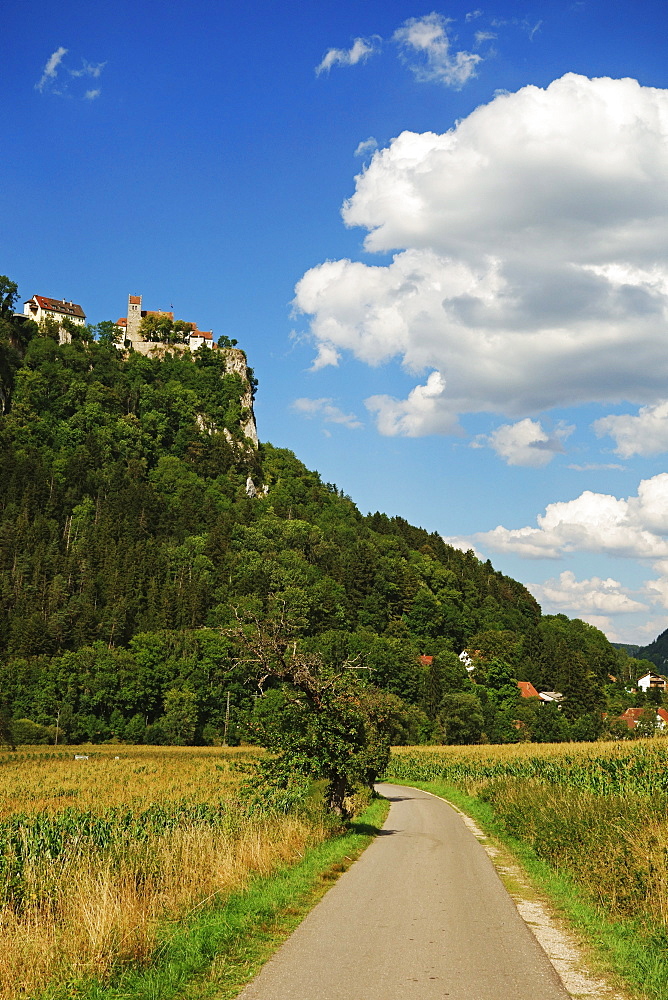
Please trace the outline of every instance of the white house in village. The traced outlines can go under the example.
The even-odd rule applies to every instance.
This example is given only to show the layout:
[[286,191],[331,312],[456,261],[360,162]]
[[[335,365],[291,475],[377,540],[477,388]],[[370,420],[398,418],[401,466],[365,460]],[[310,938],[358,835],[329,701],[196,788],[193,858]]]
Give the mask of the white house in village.
[[38,323],[47,318],[53,319],[60,325],[66,318],[77,325],[85,326],[86,316],[81,306],[70,301],[54,299],[39,295],[33,295],[31,299],[27,300],[24,304],[23,314]]
[[[147,354],[160,345],[154,341],[148,341],[144,339],[141,330],[141,320],[147,316],[166,317],[172,321],[175,319],[172,311],[148,311],[142,309],[142,296],[128,295],[128,303],[127,316],[118,319],[116,325],[122,336],[122,341],[116,345],[121,349],[127,344],[131,345],[136,352]],[[204,346],[211,348],[215,347],[212,331],[200,331],[195,323],[189,323],[191,330],[184,343],[193,352]]]
[[652,690],[658,689],[663,691],[667,691],[667,682],[666,678],[653,672],[649,671],[638,679],[636,683],[637,688],[645,692]]

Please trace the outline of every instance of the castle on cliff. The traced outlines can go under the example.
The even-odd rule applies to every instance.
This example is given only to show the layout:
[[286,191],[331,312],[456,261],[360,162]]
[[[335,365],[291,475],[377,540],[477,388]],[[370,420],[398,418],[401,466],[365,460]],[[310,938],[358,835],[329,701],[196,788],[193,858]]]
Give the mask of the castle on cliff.
[[[115,324],[119,335],[115,346],[120,350],[130,350],[148,356],[160,358],[167,352],[195,352],[202,347],[215,350],[223,356],[227,373],[235,373],[241,377],[243,389],[240,397],[241,415],[240,427],[244,435],[255,449],[259,446],[253,406],[252,373],[248,367],[245,353],[236,347],[236,341],[221,337],[221,347],[214,342],[213,331],[200,331],[196,323],[179,321],[174,323],[174,312],[142,310],[142,296],[128,295],[127,315],[118,319]],[[72,341],[72,326],[85,327],[86,315],[81,306],[68,300],[53,299],[39,295],[35,295],[24,303],[23,315],[39,323],[47,321],[55,324],[60,345]],[[176,341],[162,339],[159,330],[159,320],[164,320],[166,329],[176,335]],[[141,321],[150,316],[158,321],[148,333]],[[247,488],[249,495],[255,495],[253,486],[251,481]]]
[[[116,323],[117,328],[123,339],[117,346],[122,347],[131,347],[139,353],[148,354],[157,346],[159,342],[145,338],[141,328],[143,319],[149,316],[159,319],[164,318],[173,323],[174,319],[174,312],[160,311],[148,311],[142,309],[142,296],[128,295],[127,316],[119,318]],[[196,351],[202,346],[210,348],[215,348],[212,331],[200,331],[195,323],[190,322],[186,324],[190,330],[185,334],[183,343],[192,351]]]

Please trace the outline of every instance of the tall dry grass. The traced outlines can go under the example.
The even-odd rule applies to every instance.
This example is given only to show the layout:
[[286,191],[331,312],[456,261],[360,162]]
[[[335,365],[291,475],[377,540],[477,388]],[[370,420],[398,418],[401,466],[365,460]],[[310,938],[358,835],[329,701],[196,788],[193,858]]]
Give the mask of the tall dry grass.
[[[52,813],[47,828],[58,833],[60,823],[67,825],[67,838],[55,839],[55,848],[39,850],[40,836],[27,834],[45,820],[37,811],[7,820],[19,834],[5,844],[4,865],[0,870],[0,898],[5,899],[0,911],[0,1000],[39,995],[50,983],[105,976],[119,964],[146,961],[154,952],[162,927],[244,886],[251,876],[268,873],[299,858],[308,846],[326,838],[324,822],[304,815],[247,816],[233,806],[233,793],[238,779],[227,765],[230,755],[208,755],[205,761],[195,752],[182,751],[141,758],[147,769],[135,774],[132,754],[124,756],[125,771],[110,769],[112,761],[98,761],[93,768],[67,771],[67,778],[79,791],[79,801],[94,805],[106,825],[105,847],[70,832],[76,815],[71,808],[57,809],[66,796],[52,794],[64,777],[59,761],[42,763],[27,775],[28,785],[37,795],[26,802],[43,804]],[[218,802],[223,791],[231,808],[202,810],[202,817],[182,805],[184,788],[191,800]],[[6,816],[13,795],[16,775],[7,775],[0,766],[0,796]],[[126,836],[128,812],[118,812],[122,797],[138,807],[133,837]],[[161,795],[159,816],[166,822],[154,823],[156,809],[146,811],[147,797]],[[115,828],[114,818],[120,816],[124,822]],[[141,816],[153,817],[143,827]],[[172,799],[166,797],[165,788],[171,789]]]

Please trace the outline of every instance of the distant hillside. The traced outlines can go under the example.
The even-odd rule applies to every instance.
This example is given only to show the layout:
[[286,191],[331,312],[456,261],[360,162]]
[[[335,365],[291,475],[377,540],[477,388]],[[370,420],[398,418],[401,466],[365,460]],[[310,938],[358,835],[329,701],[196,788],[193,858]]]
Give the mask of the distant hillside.
[[631,657],[638,658],[641,647],[637,644],[624,643],[616,642],[612,642],[611,645],[616,649],[623,650]]
[[668,672],[668,629],[662,633],[650,644],[640,648],[636,656],[640,659],[646,659],[653,663],[662,674]]

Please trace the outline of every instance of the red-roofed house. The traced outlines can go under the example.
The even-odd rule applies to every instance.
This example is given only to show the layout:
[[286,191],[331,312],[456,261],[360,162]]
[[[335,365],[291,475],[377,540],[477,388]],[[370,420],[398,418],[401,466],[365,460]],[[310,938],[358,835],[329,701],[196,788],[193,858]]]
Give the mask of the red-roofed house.
[[201,331],[194,325],[189,338],[189,344],[191,351],[195,351],[201,346],[213,347],[213,335],[212,331]]
[[539,698],[540,695],[531,682],[526,682],[518,681],[517,683],[522,698]]
[[[624,722],[631,730],[635,729],[649,706],[643,707],[634,707],[626,709],[618,719],[618,721]],[[665,730],[668,726],[668,711],[662,707],[656,709],[654,726],[658,730]]]
[[65,318],[78,325],[85,325],[86,316],[81,306],[65,299],[58,300],[39,295],[35,295],[24,303],[24,314],[38,323],[47,317],[55,320],[60,324]]

